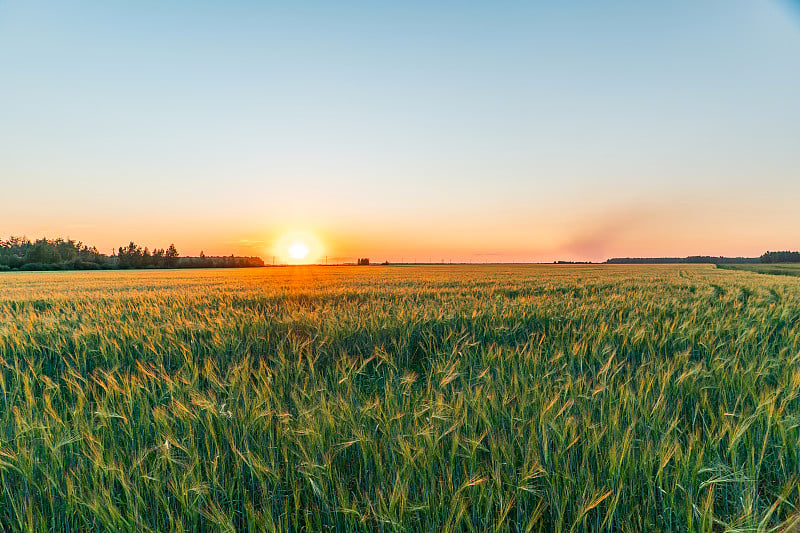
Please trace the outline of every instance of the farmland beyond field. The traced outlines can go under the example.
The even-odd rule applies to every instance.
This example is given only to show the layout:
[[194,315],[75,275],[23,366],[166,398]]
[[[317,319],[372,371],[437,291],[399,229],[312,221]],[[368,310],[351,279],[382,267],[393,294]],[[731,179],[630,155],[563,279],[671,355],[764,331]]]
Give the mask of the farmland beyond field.
[[800,263],[759,263],[755,264],[732,264],[718,265],[718,268],[732,270],[736,270],[752,272],[764,274],[781,275],[796,276],[800,276]]
[[696,266],[598,266],[310,267],[209,271],[2,273],[0,281],[0,531],[679,531],[770,530],[794,518],[800,495],[800,279]]

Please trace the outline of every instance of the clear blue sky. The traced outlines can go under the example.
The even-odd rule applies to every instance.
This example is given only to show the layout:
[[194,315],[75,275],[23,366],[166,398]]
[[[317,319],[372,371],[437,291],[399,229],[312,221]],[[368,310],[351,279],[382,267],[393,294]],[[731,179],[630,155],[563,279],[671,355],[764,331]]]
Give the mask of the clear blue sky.
[[562,2],[365,2],[287,3],[190,1],[78,2],[0,0],[0,235],[69,236],[97,244],[104,252],[131,239],[157,247],[173,241],[184,252],[269,254],[287,232],[303,231],[314,236],[330,257],[505,260],[600,259],[615,255],[758,254],[767,249],[800,247],[800,6],[790,1]]

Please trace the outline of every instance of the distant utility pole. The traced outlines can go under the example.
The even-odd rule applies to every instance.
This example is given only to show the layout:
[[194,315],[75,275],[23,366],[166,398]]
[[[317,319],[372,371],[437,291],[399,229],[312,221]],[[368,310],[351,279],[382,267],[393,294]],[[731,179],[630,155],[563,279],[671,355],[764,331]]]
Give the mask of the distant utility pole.
[[274,267],[275,265],[275,257],[273,254],[272,263]]

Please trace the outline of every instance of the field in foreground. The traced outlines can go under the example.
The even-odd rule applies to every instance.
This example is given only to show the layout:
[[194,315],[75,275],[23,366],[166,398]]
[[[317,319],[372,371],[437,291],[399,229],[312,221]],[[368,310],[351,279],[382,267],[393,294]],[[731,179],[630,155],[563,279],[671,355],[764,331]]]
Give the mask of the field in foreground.
[[291,268],[230,271],[0,274],[0,530],[105,531],[678,531],[769,530],[794,517],[800,498],[800,280],[686,265],[678,266],[572,266]]

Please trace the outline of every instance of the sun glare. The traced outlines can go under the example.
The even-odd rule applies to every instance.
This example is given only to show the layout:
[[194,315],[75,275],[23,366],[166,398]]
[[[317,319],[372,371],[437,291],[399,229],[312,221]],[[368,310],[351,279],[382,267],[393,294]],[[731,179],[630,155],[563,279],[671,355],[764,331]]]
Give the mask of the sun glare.
[[277,264],[288,264],[292,265],[313,264],[323,262],[325,251],[321,241],[316,235],[308,231],[296,230],[285,233],[276,240],[271,251],[273,255],[273,261]]
[[309,252],[309,247],[305,243],[301,242],[293,242],[288,248],[288,253],[290,257],[295,260],[300,260],[304,259],[308,256]]

